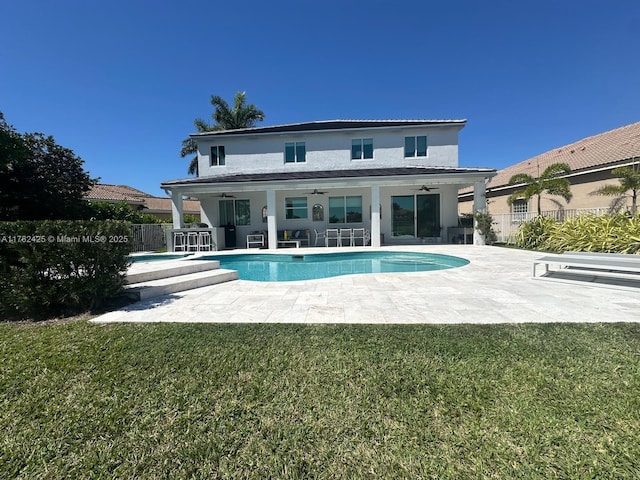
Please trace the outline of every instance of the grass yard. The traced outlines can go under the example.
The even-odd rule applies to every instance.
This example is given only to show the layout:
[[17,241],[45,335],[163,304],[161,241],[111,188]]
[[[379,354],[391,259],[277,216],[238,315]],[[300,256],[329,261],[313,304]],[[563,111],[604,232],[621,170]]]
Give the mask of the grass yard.
[[240,478],[244,479],[475,478],[640,478],[640,325],[405,326],[303,325],[92,325],[80,320],[53,326],[0,325],[0,478]]

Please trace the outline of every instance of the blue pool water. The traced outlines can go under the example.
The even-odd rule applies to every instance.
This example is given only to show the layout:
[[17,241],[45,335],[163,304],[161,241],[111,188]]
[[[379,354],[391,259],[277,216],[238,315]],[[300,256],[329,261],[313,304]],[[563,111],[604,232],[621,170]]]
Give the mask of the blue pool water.
[[460,267],[469,263],[466,259],[447,255],[405,252],[354,252],[350,253],[293,255],[287,254],[260,254],[216,255],[201,257],[197,259],[218,260],[221,268],[237,270],[239,279],[257,281],[291,281],[315,279],[354,274],[401,272],[416,272],[438,270]]

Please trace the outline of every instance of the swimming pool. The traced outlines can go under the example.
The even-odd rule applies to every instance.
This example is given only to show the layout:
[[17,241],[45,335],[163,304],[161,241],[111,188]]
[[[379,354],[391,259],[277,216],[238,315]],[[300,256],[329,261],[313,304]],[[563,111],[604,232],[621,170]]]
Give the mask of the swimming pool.
[[181,254],[167,254],[160,253],[156,254],[152,254],[130,255],[129,258],[133,263],[141,262],[145,262],[166,260],[170,260],[183,258],[192,254],[187,253]]
[[430,271],[460,267],[469,263],[466,259],[452,256],[437,254],[405,252],[345,252],[347,253],[295,255],[281,254],[246,254],[214,255],[201,257],[197,260],[216,260],[220,262],[220,267],[238,271],[238,279],[257,281],[291,281],[317,279],[351,274]]

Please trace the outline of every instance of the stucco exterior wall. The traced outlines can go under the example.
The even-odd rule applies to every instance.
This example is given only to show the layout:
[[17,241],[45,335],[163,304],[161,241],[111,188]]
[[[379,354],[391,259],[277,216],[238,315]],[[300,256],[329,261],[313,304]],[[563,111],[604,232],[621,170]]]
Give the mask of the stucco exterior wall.
[[[241,137],[225,136],[198,140],[199,176],[204,177],[214,175],[244,173],[259,173],[288,170],[297,171],[312,171],[362,168],[401,167],[409,165],[458,167],[458,132],[460,127],[421,127],[415,128],[405,127],[401,128],[352,130],[346,131],[303,132],[292,134],[281,134],[245,135]],[[428,144],[427,157],[404,158],[404,137],[426,135]],[[374,148],[374,159],[351,160],[352,139],[373,138]],[[306,161],[301,163],[285,163],[284,158],[285,142],[305,142],[306,152]],[[210,166],[210,152],[212,146],[225,146],[225,166]]]
[[[543,193],[541,201],[541,211],[552,211],[562,209],[575,209],[608,208],[614,197],[592,194],[604,185],[619,185],[619,180],[611,176],[610,169],[596,172],[569,177],[573,196],[569,203],[561,197],[553,196]],[[508,214],[513,212],[507,202],[507,197],[513,193],[514,188],[507,188],[494,192],[487,192],[488,210],[493,214]],[[463,214],[472,212],[473,199],[459,201],[459,212]],[[529,199],[528,212],[537,212],[537,196]],[[630,200],[627,200],[627,205],[630,205]]]

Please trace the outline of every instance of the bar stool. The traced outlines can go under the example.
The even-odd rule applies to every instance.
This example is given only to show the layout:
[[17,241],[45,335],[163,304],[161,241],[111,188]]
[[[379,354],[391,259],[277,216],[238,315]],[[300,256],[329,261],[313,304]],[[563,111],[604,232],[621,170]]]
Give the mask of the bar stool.
[[187,234],[187,251],[198,251],[199,246],[198,244],[199,240],[199,236],[197,231],[189,231]]
[[211,233],[207,231],[201,231],[199,232],[198,233],[198,250],[201,251],[211,251],[212,247],[211,242]]
[[173,247],[174,245],[173,251],[186,251],[185,234],[182,232],[174,232],[173,237]]

